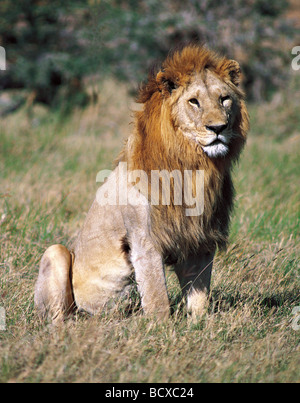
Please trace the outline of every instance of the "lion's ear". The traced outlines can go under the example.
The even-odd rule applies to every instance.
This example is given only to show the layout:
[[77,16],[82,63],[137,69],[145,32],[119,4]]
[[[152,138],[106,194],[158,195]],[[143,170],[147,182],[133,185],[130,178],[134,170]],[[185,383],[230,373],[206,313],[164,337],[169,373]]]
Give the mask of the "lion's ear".
[[241,70],[240,66],[238,62],[234,60],[229,60],[228,65],[226,66],[230,79],[234,85],[238,86],[240,84],[241,80]]
[[169,79],[165,79],[163,82],[164,85],[168,92],[171,94],[173,90],[177,88],[176,84],[171,80]]
[[177,86],[173,81],[168,78],[166,78],[163,71],[159,71],[157,74],[156,79],[158,85],[160,89],[160,91],[164,92],[166,91],[170,94],[171,94],[173,90],[177,88]]

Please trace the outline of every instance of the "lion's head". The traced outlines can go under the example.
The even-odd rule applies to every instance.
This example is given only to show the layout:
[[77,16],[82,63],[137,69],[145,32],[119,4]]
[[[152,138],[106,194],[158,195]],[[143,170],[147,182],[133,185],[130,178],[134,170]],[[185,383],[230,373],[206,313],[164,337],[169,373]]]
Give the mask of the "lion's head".
[[202,46],[190,45],[176,51],[167,58],[162,65],[160,70],[150,75],[147,83],[141,88],[138,101],[145,104],[145,115],[149,118],[148,109],[152,111],[152,115],[160,109],[161,117],[156,116],[157,120],[163,120],[162,116],[169,116],[176,135],[176,141],[173,137],[171,142],[180,143],[180,136],[188,140],[197,152],[211,159],[236,159],[244,145],[249,124],[248,116],[244,101],[244,95],[239,86],[241,78],[241,71],[239,65],[236,61],[222,57]]
[[238,110],[239,99],[235,91],[213,71],[205,68],[201,73],[196,73],[191,77],[191,81],[187,86],[182,88],[180,96],[172,109],[174,122],[183,135],[200,146],[205,153],[211,158],[225,157],[229,152],[230,145],[239,134],[234,131],[234,124]]

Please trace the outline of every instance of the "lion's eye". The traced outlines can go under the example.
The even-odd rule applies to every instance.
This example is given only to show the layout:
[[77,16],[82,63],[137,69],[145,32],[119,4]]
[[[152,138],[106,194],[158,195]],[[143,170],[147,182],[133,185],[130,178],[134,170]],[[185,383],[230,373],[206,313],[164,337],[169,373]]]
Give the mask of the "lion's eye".
[[230,97],[231,96],[225,96],[220,98],[221,102],[224,107],[227,107],[231,105],[232,101]]
[[195,98],[193,98],[189,100],[189,103],[193,106],[200,107],[200,105],[197,99]]

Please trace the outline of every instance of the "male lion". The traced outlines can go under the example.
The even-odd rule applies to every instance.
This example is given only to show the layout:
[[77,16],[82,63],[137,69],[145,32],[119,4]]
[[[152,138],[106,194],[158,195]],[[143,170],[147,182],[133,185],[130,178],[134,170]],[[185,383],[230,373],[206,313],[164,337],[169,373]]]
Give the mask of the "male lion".
[[[244,145],[249,124],[243,93],[239,88],[241,74],[238,62],[217,55],[203,46],[189,45],[168,56],[158,72],[150,74],[147,83],[140,88],[138,102],[143,103],[143,110],[136,113],[135,127],[118,159],[119,164],[99,190],[97,196],[88,213],[85,222],[72,251],[61,245],[54,245],[48,248],[42,258],[35,290],[35,304],[41,314],[49,313],[53,320],[61,319],[73,306],[93,314],[102,310],[111,299],[126,294],[133,272],[141,297],[143,312],[163,318],[169,315],[169,304],[164,271],[164,263],[173,266],[187,300],[188,311],[196,318],[203,313],[209,291],[212,266],[216,247],[223,248],[227,242],[229,218],[233,203],[232,165],[237,160]],[[198,214],[187,214],[186,203],[162,203],[162,196],[158,195],[158,202],[152,204],[148,190],[151,190],[151,174],[153,172],[175,172],[184,179],[184,190],[175,186],[175,177],[170,183],[172,196],[186,190],[196,194],[196,175],[184,176],[185,172],[204,171],[203,211]],[[100,203],[113,187],[120,197],[129,191],[131,196],[127,203]],[[130,172],[145,172],[147,182],[140,180],[140,186],[135,186],[130,177]],[[121,162],[126,163],[129,175],[125,180],[120,171]]]

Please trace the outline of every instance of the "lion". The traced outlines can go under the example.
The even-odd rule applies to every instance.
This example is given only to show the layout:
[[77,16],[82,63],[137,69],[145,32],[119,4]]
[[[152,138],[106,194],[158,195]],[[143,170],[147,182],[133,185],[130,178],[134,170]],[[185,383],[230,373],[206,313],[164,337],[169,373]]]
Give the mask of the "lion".
[[[150,73],[147,82],[140,87],[137,101],[143,104],[142,110],[135,113],[135,125],[116,161],[115,169],[99,189],[74,246],[70,251],[63,245],[50,246],[43,255],[35,288],[35,305],[42,316],[49,315],[53,321],[61,320],[75,308],[93,314],[100,312],[113,300],[121,296],[128,298],[133,276],[137,285],[144,313],[162,319],[169,317],[170,308],[165,275],[165,265],[172,266],[179,280],[189,314],[196,319],[202,316],[206,309],[210,288],[212,266],[216,249],[223,249],[227,244],[230,215],[233,207],[234,191],[231,175],[231,171],[245,144],[249,123],[244,94],[240,88],[241,70],[238,62],[219,55],[203,46],[193,44],[185,46],[169,54],[159,69]],[[187,214],[186,202],[175,203],[172,197],[169,203],[162,203],[161,193],[152,204],[148,190],[152,189],[151,176],[153,172],[175,172],[184,179],[184,189],[195,195],[197,185],[195,175],[185,176],[186,172],[199,172],[203,172],[203,206],[197,214]],[[101,203],[112,188],[115,188],[118,197],[131,193],[126,203]],[[182,196],[184,190],[177,187],[174,174],[170,180],[170,194]],[[125,179],[120,169],[121,164],[126,164],[129,174]],[[144,172],[137,181],[132,180],[131,173]],[[159,182],[162,188],[163,182],[161,176]]]

